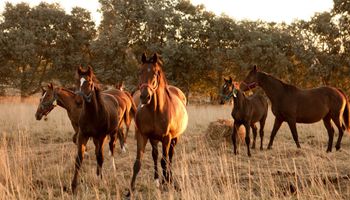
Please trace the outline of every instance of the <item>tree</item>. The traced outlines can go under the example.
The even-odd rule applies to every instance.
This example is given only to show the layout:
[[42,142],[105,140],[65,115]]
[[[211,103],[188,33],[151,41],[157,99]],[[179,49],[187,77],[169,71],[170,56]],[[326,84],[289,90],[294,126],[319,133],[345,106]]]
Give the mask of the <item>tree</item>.
[[22,96],[33,94],[39,90],[42,82],[56,78],[63,82],[71,82],[73,75],[67,75],[72,73],[74,69],[86,59],[90,42],[95,36],[94,24],[91,20],[88,12],[80,8],[74,8],[71,15],[66,14],[58,4],[54,4],[40,3],[37,7],[30,8],[28,4],[22,3],[15,5],[7,3],[3,15],[3,21],[0,26],[1,38],[1,43],[7,49],[0,52],[5,59],[3,67],[8,73],[8,79],[7,83],[12,85],[12,87],[20,89]]

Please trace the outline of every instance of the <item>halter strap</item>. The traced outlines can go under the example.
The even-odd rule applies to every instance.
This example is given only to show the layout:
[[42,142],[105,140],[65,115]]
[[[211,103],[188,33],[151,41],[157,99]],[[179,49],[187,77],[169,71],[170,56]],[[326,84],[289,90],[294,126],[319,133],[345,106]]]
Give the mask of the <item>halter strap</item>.
[[256,87],[257,85],[258,87],[258,83],[256,82],[249,83],[249,84],[244,81],[242,83],[247,86],[249,90],[250,90]]
[[56,92],[55,94],[55,90],[53,93],[53,97],[52,100],[51,100],[47,102],[42,102],[41,104],[41,108],[44,109],[52,105],[53,106],[55,107],[57,104],[57,100],[58,98]]
[[[85,100],[89,103],[91,102],[92,96],[92,91],[89,91],[91,92],[87,95],[81,91],[81,88],[79,88],[79,90],[74,93],[81,96],[82,96],[84,100]],[[93,89],[95,88],[94,83],[92,83],[92,87]]]
[[139,89],[141,90],[146,87],[146,88],[150,88],[153,92],[154,91],[158,88],[159,85],[157,80],[157,84],[156,87],[152,88],[154,87],[151,87],[151,85],[147,83],[144,83],[140,84]]

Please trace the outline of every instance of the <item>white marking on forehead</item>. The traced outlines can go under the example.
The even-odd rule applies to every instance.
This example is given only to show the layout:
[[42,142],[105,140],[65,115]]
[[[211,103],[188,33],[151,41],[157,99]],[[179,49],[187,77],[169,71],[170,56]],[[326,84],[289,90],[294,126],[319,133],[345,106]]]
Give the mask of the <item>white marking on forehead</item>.
[[42,96],[41,99],[44,99],[47,93],[46,91]]
[[82,77],[80,80],[80,86],[84,85],[83,84],[86,80],[86,79]]
[[151,67],[150,66],[147,70],[149,73],[151,71]]

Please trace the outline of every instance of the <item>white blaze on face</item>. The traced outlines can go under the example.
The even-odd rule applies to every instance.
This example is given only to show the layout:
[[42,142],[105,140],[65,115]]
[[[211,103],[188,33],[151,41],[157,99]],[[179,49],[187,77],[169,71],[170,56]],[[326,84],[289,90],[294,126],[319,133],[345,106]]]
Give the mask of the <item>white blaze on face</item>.
[[42,95],[41,100],[42,101],[45,97],[47,92],[46,92]]
[[85,78],[81,78],[80,81],[80,88],[86,80]]

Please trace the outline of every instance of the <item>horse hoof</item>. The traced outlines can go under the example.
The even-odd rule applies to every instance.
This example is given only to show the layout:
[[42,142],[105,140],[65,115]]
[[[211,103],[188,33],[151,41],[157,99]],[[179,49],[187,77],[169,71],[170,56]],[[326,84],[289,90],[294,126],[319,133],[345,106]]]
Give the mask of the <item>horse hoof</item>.
[[339,146],[334,147],[336,148],[336,151],[339,151],[341,147]]
[[122,151],[122,153],[126,153],[126,148],[127,147],[123,146]]
[[127,200],[130,200],[132,195],[130,190],[128,190],[126,196],[125,194],[125,198],[123,199]]

